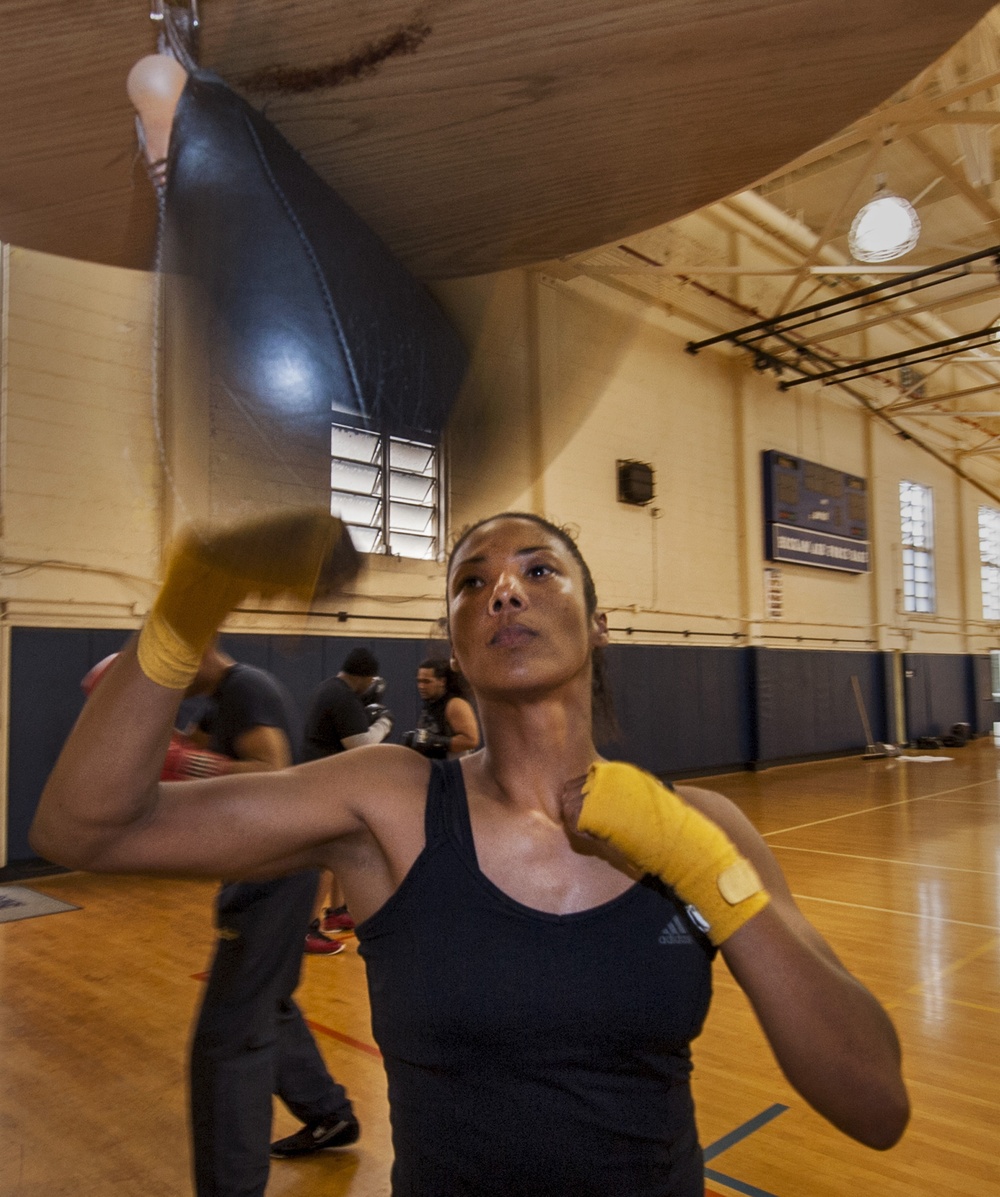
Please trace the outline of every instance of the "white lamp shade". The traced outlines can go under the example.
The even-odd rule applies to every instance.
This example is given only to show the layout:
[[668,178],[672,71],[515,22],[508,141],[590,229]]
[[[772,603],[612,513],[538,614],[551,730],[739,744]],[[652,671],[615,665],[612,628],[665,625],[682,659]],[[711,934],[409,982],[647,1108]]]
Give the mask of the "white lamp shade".
[[903,256],[915,247],[920,234],[920,222],[916,211],[907,200],[881,190],[873,199],[859,210],[852,224],[848,239],[850,252],[856,260],[864,262],[880,262],[887,261]]

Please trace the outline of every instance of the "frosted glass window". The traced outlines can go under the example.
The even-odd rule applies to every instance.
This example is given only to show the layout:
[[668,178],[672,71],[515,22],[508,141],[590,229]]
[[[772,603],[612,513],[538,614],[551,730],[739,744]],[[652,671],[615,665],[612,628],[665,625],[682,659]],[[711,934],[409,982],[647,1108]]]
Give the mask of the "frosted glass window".
[[380,552],[420,559],[436,559],[440,547],[439,454],[436,445],[334,425],[331,432],[331,511],[348,523],[354,543],[361,552]]
[[979,533],[981,568],[981,586],[983,610],[983,618],[987,620],[1000,620],[1000,509],[983,506],[979,508]]
[[935,594],[933,544],[933,513],[931,488],[902,480],[899,491],[901,526],[904,610],[908,612],[933,613],[935,609]]
[[381,437],[376,434],[335,425],[332,429],[331,438],[331,452],[333,457],[371,464],[381,461]]

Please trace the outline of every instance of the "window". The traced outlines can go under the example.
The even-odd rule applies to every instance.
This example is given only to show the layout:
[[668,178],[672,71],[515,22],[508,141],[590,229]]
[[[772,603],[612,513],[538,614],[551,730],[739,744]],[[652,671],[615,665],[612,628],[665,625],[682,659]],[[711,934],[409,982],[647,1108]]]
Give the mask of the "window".
[[387,553],[408,558],[435,559],[439,550],[439,502],[438,451],[435,445],[333,424],[331,439],[331,511],[348,525],[356,548],[365,553]]
[[979,508],[979,543],[981,566],[981,581],[983,612],[983,618],[987,620],[1000,620],[1000,509],[983,506]]
[[932,494],[930,488],[903,480],[900,484],[900,503],[902,542],[904,610],[910,612],[931,613],[935,610]]

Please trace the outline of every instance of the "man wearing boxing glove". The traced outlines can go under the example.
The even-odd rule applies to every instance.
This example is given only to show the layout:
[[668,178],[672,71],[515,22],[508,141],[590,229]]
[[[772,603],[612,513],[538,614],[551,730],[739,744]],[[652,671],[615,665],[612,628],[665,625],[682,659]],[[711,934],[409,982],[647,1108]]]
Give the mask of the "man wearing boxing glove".
[[[310,918],[319,872],[311,870],[272,880],[223,884],[217,899],[218,943],[190,1049],[191,1103],[195,1181],[197,1197],[245,1197],[262,1195],[268,1179],[272,1091],[302,1122],[323,1128],[315,1147],[349,1146],[360,1132],[347,1093],[331,1076],[292,996],[299,982],[302,937]],[[235,661],[213,644],[205,651],[186,695],[208,697],[208,707],[190,741],[170,747],[180,776],[193,776],[206,757],[223,761],[228,774],[281,770],[299,758],[296,714],[290,695],[270,673]],[[343,946],[328,939],[331,955]]]
[[[234,763],[229,758],[208,750],[191,735],[174,730],[171,734],[160,776],[160,781],[176,781],[215,776],[234,771],[232,767]],[[81,681],[81,688],[88,697],[107,671],[111,664],[118,656],[117,652],[108,655],[90,669]]]
[[432,759],[442,759],[463,754],[478,747],[480,738],[478,724],[474,710],[463,694],[460,678],[446,658],[432,658],[421,663],[417,673],[417,688],[423,704],[423,709],[416,729],[405,734],[403,744]]
[[[381,702],[387,685],[379,673],[379,661],[367,647],[357,647],[349,652],[339,672],[322,683],[312,696],[306,721],[304,759],[311,760],[338,754],[350,749],[381,743],[389,734],[393,725],[393,713]],[[355,923],[347,907],[341,887],[333,873],[323,872],[305,945],[307,954],[323,949],[324,941],[329,943],[328,933],[345,934],[353,932]]]
[[381,743],[391,731],[393,721],[392,712],[378,701],[384,694],[384,683],[379,676],[379,661],[367,647],[357,647],[348,653],[339,672],[322,683],[311,698],[305,726],[304,759],[312,760],[340,753],[352,748]]

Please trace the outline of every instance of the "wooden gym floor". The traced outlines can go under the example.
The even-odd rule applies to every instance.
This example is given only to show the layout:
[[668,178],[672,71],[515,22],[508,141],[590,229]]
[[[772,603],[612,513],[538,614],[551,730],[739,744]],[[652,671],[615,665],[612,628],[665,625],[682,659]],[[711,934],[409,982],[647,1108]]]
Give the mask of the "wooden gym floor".
[[[766,1197],[996,1197],[1000,1190],[1000,753],[989,738],[951,752],[952,761],[925,763],[853,758],[701,781],[735,799],[773,846],[802,907],[846,963],[887,1005],[900,1031],[915,1115],[901,1145],[884,1155],[855,1145],[810,1112],[781,1078],[743,997],[720,962],[716,972],[716,998],[704,1034],[695,1045],[695,1089],[711,1194]],[[211,944],[212,883],[66,874],[25,883],[82,909],[0,925],[0,1197],[176,1197],[190,1191],[184,1093],[185,1046]],[[337,958],[307,958],[299,998],[334,1075],[348,1086],[364,1129],[357,1149],[273,1164],[267,1197],[374,1197],[388,1193],[389,1145],[383,1075],[369,1027],[362,964],[352,939]],[[288,1133],[297,1125],[283,1109],[276,1110],[275,1132]]]

